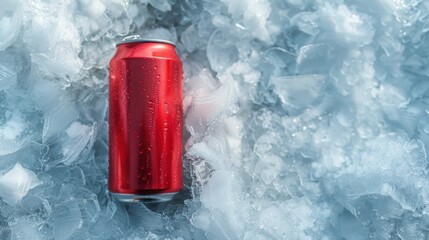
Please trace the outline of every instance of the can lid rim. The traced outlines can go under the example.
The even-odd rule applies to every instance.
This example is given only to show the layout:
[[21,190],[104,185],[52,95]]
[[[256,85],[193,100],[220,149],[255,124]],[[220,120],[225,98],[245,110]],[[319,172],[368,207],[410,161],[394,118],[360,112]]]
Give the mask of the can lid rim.
[[124,40],[117,43],[116,42],[116,46],[127,43],[140,43],[138,42],[147,43],[165,43],[170,44],[174,46],[175,46],[175,43],[171,41],[163,39],[147,38],[143,39],[134,39]]

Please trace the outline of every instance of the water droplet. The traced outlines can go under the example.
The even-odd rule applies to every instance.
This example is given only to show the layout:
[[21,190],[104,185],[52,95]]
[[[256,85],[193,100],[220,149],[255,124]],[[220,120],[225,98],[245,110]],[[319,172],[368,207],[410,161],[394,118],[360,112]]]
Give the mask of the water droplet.
[[167,103],[164,103],[164,109],[167,114],[169,112],[168,105]]

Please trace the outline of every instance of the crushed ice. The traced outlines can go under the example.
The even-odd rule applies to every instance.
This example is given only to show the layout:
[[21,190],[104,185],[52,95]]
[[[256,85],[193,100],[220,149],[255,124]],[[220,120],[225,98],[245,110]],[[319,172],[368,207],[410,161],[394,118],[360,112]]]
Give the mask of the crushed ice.
[[[81,0],[77,1],[3,0],[0,12],[0,239],[334,239],[428,239],[429,177],[427,155],[429,143],[429,3],[421,0],[328,1],[294,0],[194,0]],[[107,191],[107,64],[115,50],[115,43],[126,37],[161,38],[175,42],[184,64],[185,149],[184,164],[185,188],[174,202],[152,205],[124,204],[114,201]]]

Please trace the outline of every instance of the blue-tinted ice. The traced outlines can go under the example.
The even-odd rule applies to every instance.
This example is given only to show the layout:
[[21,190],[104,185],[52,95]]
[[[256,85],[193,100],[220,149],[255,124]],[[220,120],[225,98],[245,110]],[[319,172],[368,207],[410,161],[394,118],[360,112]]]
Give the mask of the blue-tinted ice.
[[[375,0],[371,1],[315,0],[82,0],[72,1],[26,0],[2,0],[0,8],[0,239],[10,240],[35,239],[247,239],[429,239],[429,179],[427,151],[429,147],[429,3],[423,0]],[[115,43],[129,35],[167,39],[175,42],[184,64],[185,147],[183,192],[171,202],[151,205],[118,203],[107,192],[107,120],[108,62],[115,50]]]

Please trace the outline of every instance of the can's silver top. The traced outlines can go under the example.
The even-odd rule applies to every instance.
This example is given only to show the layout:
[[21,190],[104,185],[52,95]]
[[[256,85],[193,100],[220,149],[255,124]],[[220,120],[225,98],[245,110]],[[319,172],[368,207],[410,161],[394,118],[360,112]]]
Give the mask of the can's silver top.
[[149,38],[142,38],[138,35],[132,35],[124,38],[123,39],[123,40],[117,43],[116,42],[116,46],[121,45],[119,44],[130,43],[147,42],[163,43],[170,44],[174,46],[176,44],[171,41],[163,39]]

